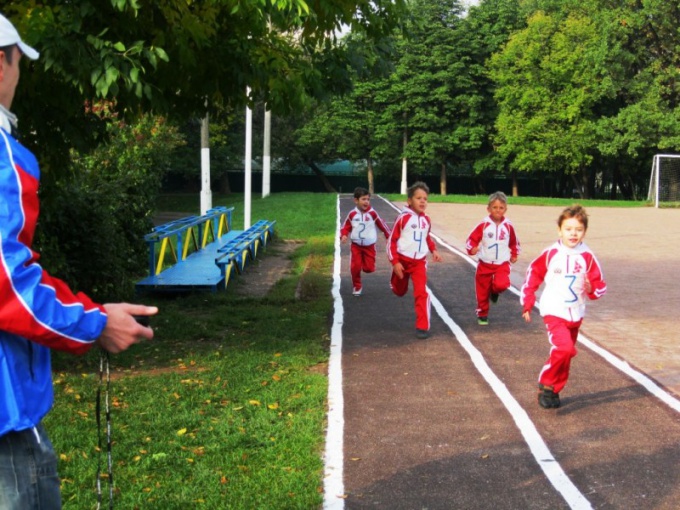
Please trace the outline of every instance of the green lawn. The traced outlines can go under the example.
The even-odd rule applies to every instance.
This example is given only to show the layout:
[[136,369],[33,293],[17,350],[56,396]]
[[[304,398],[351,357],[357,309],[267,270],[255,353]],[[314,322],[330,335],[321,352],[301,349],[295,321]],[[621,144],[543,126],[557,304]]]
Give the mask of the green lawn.
[[[279,194],[252,202],[252,219],[276,219],[278,239],[301,239],[306,242],[293,254],[294,273],[280,281],[264,299],[237,297],[231,287],[240,283],[237,276],[225,292],[142,299],[159,306],[160,314],[152,320],[156,339],[111,358],[112,381],[109,399],[112,411],[115,505],[119,508],[158,508],[169,509],[203,508],[311,509],[322,504],[322,459],[327,390],[328,322],[332,304],[330,292],[336,213],[335,194]],[[60,459],[64,508],[89,509],[96,507],[95,476],[99,460],[106,474],[106,454],[97,452],[96,393],[98,382],[99,353],[93,352],[81,358],[55,353],[54,360],[56,406],[45,422]],[[158,210],[177,210],[198,215],[198,196],[164,197]],[[214,197],[214,205],[235,205],[234,229],[242,228],[243,214],[242,196]],[[104,483],[104,502],[108,501],[108,485]]]
[[[558,206],[562,205],[567,206],[575,203],[579,203],[587,207],[650,207],[652,203],[645,201],[636,201],[589,199],[584,200],[563,198],[527,197],[516,197],[508,196],[508,203],[511,205],[523,205]],[[482,204],[487,204],[489,195],[439,195],[432,192],[428,198],[430,202],[441,203]],[[405,196],[397,194],[382,194],[383,197],[392,201],[405,200]]]

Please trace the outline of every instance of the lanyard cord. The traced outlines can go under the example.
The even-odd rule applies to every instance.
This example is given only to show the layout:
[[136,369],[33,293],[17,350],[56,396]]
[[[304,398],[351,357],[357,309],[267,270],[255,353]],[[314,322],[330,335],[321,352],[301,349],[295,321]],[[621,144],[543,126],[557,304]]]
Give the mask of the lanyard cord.
[[106,373],[106,385],[104,389],[104,395],[106,428],[107,470],[109,489],[109,509],[113,509],[113,475],[112,452],[111,427],[111,418],[109,402],[110,382],[109,352],[100,351],[99,377],[99,381],[96,398],[96,417],[98,437],[98,450],[99,452],[96,479],[97,499],[97,510],[101,509],[102,497],[102,491],[101,484],[102,472],[101,465],[102,453],[101,398],[103,383],[104,373]]

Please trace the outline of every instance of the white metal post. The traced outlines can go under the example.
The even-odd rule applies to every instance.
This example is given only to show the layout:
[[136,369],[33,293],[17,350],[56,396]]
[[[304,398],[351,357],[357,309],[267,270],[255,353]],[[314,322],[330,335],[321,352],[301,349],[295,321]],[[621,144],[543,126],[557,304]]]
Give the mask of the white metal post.
[[270,194],[270,183],[271,161],[270,153],[271,137],[271,111],[267,110],[265,104],[264,125],[264,138],[263,151],[262,196],[264,198]]
[[[247,230],[251,225],[251,202],[252,180],[252,111],[248,106],[246,109],[246,129],[245,152],[245,166],[244,189],[244,230]],[[246,91],[248,97],[250,93],[249,86]]]
[[205,215],[208,210],[212,208],[211,180],[210,177],[210,160],[209,137],[209,115],[207,112],[201,123],[201,183],[200,206],[201,215]]

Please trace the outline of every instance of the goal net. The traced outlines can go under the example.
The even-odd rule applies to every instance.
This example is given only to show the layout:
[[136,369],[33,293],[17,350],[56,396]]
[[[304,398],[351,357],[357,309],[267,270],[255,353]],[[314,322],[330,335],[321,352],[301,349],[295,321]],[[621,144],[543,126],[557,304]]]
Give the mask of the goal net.
[[680,155],[664,154],[659,154],[654,156],[653,161],[648,196],[648,200],[653,202],[655,207],[659,207],[663,203],[667,203],[671,202],[680,203]]

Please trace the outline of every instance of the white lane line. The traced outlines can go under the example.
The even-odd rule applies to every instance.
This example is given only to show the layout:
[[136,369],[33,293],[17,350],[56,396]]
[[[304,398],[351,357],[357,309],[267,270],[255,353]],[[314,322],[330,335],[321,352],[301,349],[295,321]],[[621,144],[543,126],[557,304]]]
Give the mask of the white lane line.
[[[475,367],[486,381],[510,414],[523,437],[536,461],[553,487],[561,494],[571,509],[578,510],[592,509],[592,505],[571,481],[553,455],[539,433],[534,424],[526,412],[512,395],[505,385],[491,369],[481,353],[472,343],[461,328],[455,323],[439,300],[428,286],[432,305],[437,313],[452,332],[460,345],[468,354]],[[432,235],[436,241],[475,266],[475,262],[466,254],[449,245],[437,236]]]
[[[630,378],[639,384],[657,398],[677,412],[680,412],[680,400],[666,391],[646,375],[630,366],[628,363],[586,337],[579,332],[578,341]],[[432,237],[441,245],[470,263],[476,268],[476,262],[470,257],[445,241],[436,235],[432,234]],[[519,297],[520,290],[512,286],[508,289]],[[538,305],[534,307],[538,310]]]
[[331,342],[328,375],[328,406],[326,438],[326,447],[324,457],[324,499],[323,508],[329,510],[344,510],[344,466],[343,462],[344,434],[344,409],[342,367],[342,328],[344,317],[343,301],[340,292],[340,284],[341,256],[339,231],[341,227],[340,204],[340,197],[338,194],[336,210],[337,222],[336,228],[332,293],[334,300],[334,315],[331,333]]
[[442,304],[428,287],[431,302],[435,310],[455,336],[458,342],[468,354],[475,367],[496,394],[511,415],[535,459],[552,485],[562,496],[571,509],[591,509],[592,505],[571,481],[552,454],[533,423],[526,412],[515,399],[505,385],[491,369],[481,353],[471,342],[460,327],[450,317]]

